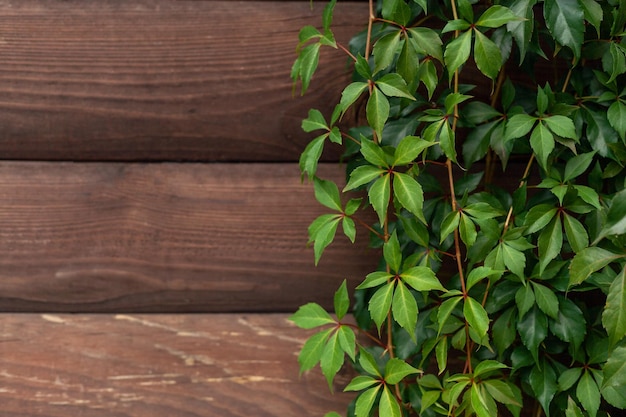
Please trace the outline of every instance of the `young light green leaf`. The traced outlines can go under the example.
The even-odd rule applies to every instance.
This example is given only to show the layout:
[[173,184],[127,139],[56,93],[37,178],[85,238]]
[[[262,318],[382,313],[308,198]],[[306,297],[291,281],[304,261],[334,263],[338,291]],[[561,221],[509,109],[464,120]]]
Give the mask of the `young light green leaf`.
[[300,365],[300,374],[313,368],[320,360],[328,338],[333,329],[327,329],[312,336],[306,341],[301,350],[298,357],[298,361]]
[[318,226],[314,221],[309,230],[310,241],[314,241],[314,249],[315,265],[317,265],[325,248],[332,242],[336,234],[337,228],[341,219],[341,215],[331,215],[321,216],[317,219],[325,218],[328,220]]
[[368,193],[370,202],[377,214],[381,225],[384,223],[387,213],[391,193],[390,174],[385,174],[385,175],[377,179],[371,187]]
[[455,132],[452,128],[448,122],[444,121],[444,122],[439,133],[439,144],[445,155],[449,159],[453,162],[457,164],[457,158],[455,138]]
[[330,336],[323,350],[320,362],[320,366],[329,386],[329,387],[332,392],[332,383],[336,374],[340,369],[344,362],[344,353],[340,345],[337,332],[333,332]]
[[342,320],[346,314],[349,308],[350,300],[347,288],[347,282],[345,278],[341,285],[334,295],[334,309],[338,320]]
[[415,266],[404,271],[400,274],[400,278],[409,286],[418,291],[431,291],[433,290],[446,291],[437,278],[434,271],[428,267],[420,266]]
[[579,59],[581,52],[581,48],[584,38],[584,15],[582,7],[578,0],[546,0],[544,6],[544,17],[549,30],[554,39],[561,45],[565,46],[571,49],[575,57]]
[[339,106],[340,106],[342,113],[345,113],[352,104],[361,96],[363,92],[367,90],[368,84],[364,82],[354,82],[350,84],[343,90]]
[[384,374],[384,379],[386,384],[394,385],[399,383],[405,378],[410,375],[418,374],[423,372],[412,366],[405,361],[401,359],[397,358],[391,358],[386,364]]
[[376,166],[383,167],[388,167],[384,151],[382,149],[378,144],[364,137],[361,137],[361,153],[365,158],[368,162]]
[[387,385],[384,385],[379,404],[379,417],[402,417],[402,413],[400,407],[397,400],[395,396]]
[[478,68],[484,75],[493,80],[496,78],[502,66],[502,56],[499,47],[490,39],[477,29],[475,29],[474,55],[474,59]]
[[466,31],[447,45],[444,55],[444,61],[448,72],[449,80],[451,80],[456,70],[462,65],[468,61],[471,49],[471,41],[472,35],[471,31]]
[[403,282],[399,281],[396,286],[392,301],[392,315],[394,320],[404,329],[408,332],[412,339],[415,339],[415,332],[418,315],[418,309],[416,301],[413,295]]
[[514,14],[511,10],[506,7],[498,5],[495,5],[488,8],[480,17],[475,23],[476,27],[477,26],[492,28],[496,28],[515,20],[521,20],[518,16]]
[[463,312],[464,316],[471,328],[473,328],[478,334],[481,339],[486,335],[489,328],[489,318],[483,306],[478,301],[468,296],[464,301]]
[[382,139],[382,130],[389,116],[390,107],[389,102],[385,95],[377,88],[373,88],[371,95],[367,102],[366,109],[366,117],[369,124],[376,133],[377,137]]
[[307,118],[303,120],[301,126],[303,131],[307,132],[311,132],[317,130],[329,130],[329,128],[324,117],[320,111],[316,109],[310,109]]
[[565,411],[565,417],[585,417],[584,413],[583,412],[578,406],[574,400],[570,397],[568,397],[568,405]]
[[355,413],[356,417],[369,417],[374,403],[377,397],[382,384],[366,390],[357,397],[355,405]]
[[578,383],[576,391],[576,395],[583,407],[589,414],[591,417],[595,417],[599,408],[601,399],[600,390],[594,379],[587,369],[583,374]]
[[466,289],[469,291],[473,286],[484,278],[497,279],[503,274],[504,270],[493,270],[492,268],[484,266],[480,266],[471,270],[468,275],[466,281]]
[[426,223],[423,212],[423,202],[424,200],[422,186],[417,181],[407,174],[395,172],[393,176],[393,184],[394,194],[400,204],[401,205],[424,223]]
[[360,391],[378,383],[380,383],[380,381],[370,376],[366,375],[359,375],[352,379],[352,380],[344,389],[344,391]]
[[381,327],[385,321],[390,311],[393,295],[395,285],[393,281],[385,285],[384,285],[375,292],[371,298],[368,305],[368,309],[372,318],[380,332]]
[[309,180],[313,179],[316,173],[319,160],[322,154],[325,140],[328,135],[321,135],[310,142],[302,153],[299,159],[299,166],[303,175],[307,172]]
[[602,316],[602,323],[609,336],[609,343],[611,347],[615,345],[626,336],[626,269],[622,269],[610,286],[605,307]]
[[359,349],[359,364],[364,371],[369,374],[373,376],[379,377],[380,380],[382,380],[382,374],[381,374],[377,363],[374,357],[365,349]]
[[315,196],[318,202],[327,207],[333,210],[342,211],[340,196],[339,191],[337,186],[334,182],[321,179],[316,177],[314,180],[314,190]]
[[440,338],[436,345],[435,350],[435,354],[439,372],[440,376],[444,372],[448,364],[448,349],[449,345],[447,336],[443,336],[445,337]]
[[494,360],[482,360],[474,369],[474,378],[482,377],[483,379],[493,373],[493,372],[508,368],[508,366],[498,361]]
[[317,303],[307,303],[299,308],[293,315],[289,317],[289,320],[295,323],[299,327],[305,329],[310,329],[328,324],[334,324],[335,320]]
[[540,310],[550,317],[554,319],[558,318],[559,309],[559,305],[558,300],[555,294],[552,290],[545,286],[541,284],[531,281],[531,283],[534,289],[535,300]]
[[331,0],[325,7],[322,15],[323,19],[322,22],[324,31],[326,32],[330,31],[330,29],[332,22],[333,18],[334,10],[337,0]]

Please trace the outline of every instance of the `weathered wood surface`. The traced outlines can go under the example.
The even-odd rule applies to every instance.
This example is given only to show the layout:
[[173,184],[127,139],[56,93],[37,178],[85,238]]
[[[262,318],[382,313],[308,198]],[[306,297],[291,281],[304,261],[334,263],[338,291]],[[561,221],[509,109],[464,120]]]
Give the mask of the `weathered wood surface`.
[[[346,68],[345,54],[329,49],[324,50],[313,90],[303,98],[292,96],[290,73],[299,29],[306,24],[321,26],[321,11],[325,3],[316,1],[312,11],[309,1],[284,2],[280,1],[235,2],[231,1],[104,0],[93,1],[0,0],[0,155],[3,159],[88,160],[295,161],[310,137],[301,131],[300,124],[311,106],[330,113],[350,75]],[[337,40],[345,43],[363,27],[353,22],[355,16],[367,16],[367,2],[338,2],[334,21]]]
[[286,320],[287,315],[69,315],[1,314],[0,319],[0,400],[2,404],[1,415],[27,417],[35,416],[130,417],[238,417],[321,416],[332,410],[343,412],[353,395],[340,393],[350,377],[341,373],[336,380],[335,395],[330,394],[325,380],[318,368],[299,377],[297,354],[308,333],[295,327]]
[[[20,162],[0,162],[0,311],[131,312],[290,312],[309,300],[332,306],[332,294],[345,277],[353,284],[375,268],[377,260],[366,247],[368,239],[366,229],[359,230],[355,247],[338,231],[337,242],[327,249],[319,265],[315,268],[312,248],[307,246],[307,228],[316,216],[330,211],[315,201],[311,184],[301,184],[298,167],[293,164],[175,164]],[[341,180],[344,170],[335,164],[321,164],[320,176]]]

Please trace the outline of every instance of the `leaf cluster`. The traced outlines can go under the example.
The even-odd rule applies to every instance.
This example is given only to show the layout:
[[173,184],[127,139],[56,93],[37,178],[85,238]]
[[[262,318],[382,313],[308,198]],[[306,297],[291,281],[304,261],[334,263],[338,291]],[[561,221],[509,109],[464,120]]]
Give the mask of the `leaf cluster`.
[[[626,137],[626,5],[615,0],[506,0],[487,2],[472,0],[369,0],[374,14],[362,18],[367,28],[346,46],[336,43],[332,28],[335,0],[324,7],[321,30],[308,26],[302,29],[292,74],[295,86],[300,81],[303,94],[313,83],[321,48],[328,46],[349,56],[354,74],[329,118],[313,108],[301,126],[307,132],[318,132],[299,158],[302,175],[313,182],[315,197],[332,212],[319,217],[308,227],[316,264],[335,238],[338,227],[354,243],[359,223],[370,231],[371,245],[382,253],[379,268],[363,277],[351,302],[345,281],[335,295],[335,317],[315,303],[302,306],[291,318],[299,327],[319,329],[305,344],[298,358],[303,372],[319,364],[330,385],[347,360],[359,374],[344,389],[359,392],[347,415],[359,417],[443,416],[558,415],[590,417],[616,415],[626,408]],[[344,146],[348,179],[344,187],[317,176],[318,162],[325,146]],[[350,109],[362,113],[363,125],[345,126],[341,118]],[[356,324],[345,320],[351,304]],[[367,224],[367,212],[373,210],[375,222]]]

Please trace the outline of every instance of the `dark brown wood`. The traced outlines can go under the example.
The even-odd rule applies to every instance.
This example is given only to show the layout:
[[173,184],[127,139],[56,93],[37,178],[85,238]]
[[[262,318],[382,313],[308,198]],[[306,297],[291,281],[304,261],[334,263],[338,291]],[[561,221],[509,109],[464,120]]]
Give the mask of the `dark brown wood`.
[[[223,1],[119,0],[84,1],[0,0],[0,156],[4,159],[75,160],[295,161],[311,136],[301,132],[300,124],[310,107],[320,108],[328,115],[340,97],[341,90],[349,78],[344,54],[328,48],[323,50],[319,73],[313,82],[314,90],[302,98],[292,96],[290,73],[299,29],[308,23],[320,27],[323,3],[314,2],[312,11],[309,1],[286,2],[282,1],[243,2]],[[362,2],[338,2],[335,18],[336,38],[345,43],[363,27],[358,22],[366,21],[367,4]],[[337,159],[338,152],[330,152],[328,158]]]
[[331,395],[325,380],[318,368],[299,376],[296,355],[309,333],[299,329],[286,320],[286,315],[69,315],[1,314],[0,319],[0,398],[2,402],[2,415],[26,417],[42,416],[53,417],[81,416],[86,417],[195,417],[199,416],[248,417],[320,417],[332,409],[343,413],[353,395],[340,393],[350,377],[342,372],[336,380],[335,394]]
[[[329,247],[319,265],[315,268],[312,248],[307,246],[307,228],[317,215],[332,212],[315,201],[311,184],[301,184],[298,167],[294,164],[174,164],[19,162],[1,162],[0,167],[0,311],[189,312],[293,311],[304,302],[315,301],[332,306],[332,294],[344,278],[354,285],[375,268],[377,260],[366,247],[369,236],[364,229],[358,231],[358,245],[353,245],[339,231],[336,243]],[[320,166],[320,176],[341,180],[344,168],[331,164]]]

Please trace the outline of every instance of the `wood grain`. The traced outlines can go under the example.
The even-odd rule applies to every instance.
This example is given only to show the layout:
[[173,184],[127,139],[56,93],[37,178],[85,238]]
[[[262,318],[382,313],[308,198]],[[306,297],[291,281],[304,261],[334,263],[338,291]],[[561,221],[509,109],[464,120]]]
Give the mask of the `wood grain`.
[[53,417],[81,416],[86,417],[196,417],[203,416],[238,417],[321,416],[332,409],[343,413],[353,395],[340,393],[350,377],[342,372],[336,379],[335,395],[330,394],[326,382],[318,368],[299,377],[296,357],[309,332],[298,329],[286,320],[287,315],[71,315],[1,314],[0,319],[0,399],[2,403],[2,415],[26,417],[42,416]]
[[[34,0],[0,0],[0,154],[3,159],[117,161],[295,161],[311,136],[301,132],[300,123],[312,106],[330,114],[349,78],[344,54],[328,48],[323,51],[319,72],[314,79],[312,91],[303,98],[292,96],[290,74],[300,27],[310,24],[320,27],[323,3],[314,2],[313,11],[309,1],[267,1],[255,2],[140,0],[58,1]],[[338,2],[334,21],[337,40],[345,43],[363,27],[352,22],[356,15],[367,16],[367,2]],[[336,151],[328,154],[327,159],[337,159]]]
[[[354,285],[375,268],[377,260],[366,247],[368,239],[366,230],[359,230],[355,246],[339,233],[336,243],[329,247],[318,266],[314,267],[312,247],[307,247],[307,228],[316,216],[330,211],[315,201],[311,185],[300,183],[299,170],[295,164],[180,164],[18,162],[1,162],[0,167],[0,311],[131,312],[192,312],[293,311],[304,302],[315,301],[332,306],[332,294],[344,278]],[[333,164],[321,165],[319,175],[341,181],[343,168]]]

